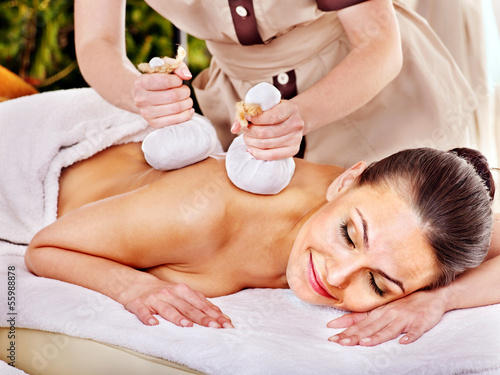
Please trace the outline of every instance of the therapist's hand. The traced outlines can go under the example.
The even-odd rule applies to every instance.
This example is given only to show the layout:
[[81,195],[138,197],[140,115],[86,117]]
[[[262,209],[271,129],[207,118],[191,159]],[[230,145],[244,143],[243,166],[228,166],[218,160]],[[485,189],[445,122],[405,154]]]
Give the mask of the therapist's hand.
[[446,300],[443,288],[427,292],[422,291],[416,292],[377,308],[369,312],[347,314],[328,323],[328,328],[348,328],[342,332],[332,337],[328,340],[347,346],[359,345],[366,346],[374,346],[393,339],[404,333],[405,335],[398,340],[402,344],[408,344],[414,342],[438,323],[446,311]]
[[[244,133],[244,140],[249,152],[257,159],[264,160],[275,160],[282,159],[294,156],[299,151],[304,129],[304,121],[300,115],[298,106],[294,102],[287,100],[282,100],[278,105],[256,116],[248,117],[249,123],[248,128]],[[239,123],[235,121],[231,130],[232,133],[237,134],[241,129]]]
[[146,325],[156,325],[160,322],[152,315],[157,314],[161,316],[165,319],[179,326],[186,327],[192,327],[193,323],[212,328],[234,328],[229,318],[221,312],[219,308],[206,299],[204,295],[198,292],[194,291],[185,284],[177,284],[159,280],[152,283],[149,279],[147,283],[137,283],[123,294],[126,295],[119,301],[124,305],[126,309],[134,314]]
[[188,86],[183,84],[183,80],[188,80],[193,77],[184,62],[181,66],[170,74],[159,73],[149,74],[143,74],[137,78],[134,84],[134,102],[141,116],[146,119],[150,126],[157,129],[187,121],[191,118],[194,112],[193,105],[193,101],[190,96],[191,92]]

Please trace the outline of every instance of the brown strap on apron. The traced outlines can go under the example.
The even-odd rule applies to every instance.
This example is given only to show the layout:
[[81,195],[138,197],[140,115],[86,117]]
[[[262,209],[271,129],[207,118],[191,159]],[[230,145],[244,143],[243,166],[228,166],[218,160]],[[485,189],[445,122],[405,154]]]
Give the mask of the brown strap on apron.
[[[238,40],[241,45],[247,45],[264,44],[257,28],[257,24],[253,4],[253,0],[228,0],[232,18]],[[369,0],[317,0],[318,8],[323,11],[335,11],[354,5],[361,3]]]
[[317,0],[318,8],[323,11],[336,11],[345,8],[367,1],[368,0]]
[[228,0],[235,29],[240,44],[245,45],[264,44],[258,31],[253,4],[252,0]]
[[[284,73],[280,73],[279,75],[273,77],[273,84],[281,93],[283,99],[290,99],[297,95],[297,86],[296,75],[294,69]],[[280,77],[282,76],[287,78],[285,83]]]

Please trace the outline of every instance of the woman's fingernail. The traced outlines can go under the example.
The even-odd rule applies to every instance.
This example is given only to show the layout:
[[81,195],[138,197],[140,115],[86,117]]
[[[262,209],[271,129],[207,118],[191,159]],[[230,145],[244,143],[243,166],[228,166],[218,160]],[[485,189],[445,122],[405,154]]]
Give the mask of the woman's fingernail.
[[327,340],[334,342],[337,342],[339,340],[339,336],[337,335],[335,335],[331,337]]
[[339,341],[339,343],[343,345],[348,344],[352,341],[351,340],[350,338],[346,338]]
[[226,322],[222,324],[223,328],[234,328],[234,326],[230,323]]
[[190,71],[188,70],[190,69],[185,68],[181,70],[183,71],[182,72],[185,77],[192,78],[192,75]]
[[208,325],[209,327],[214,328],[219,328],[221,327],[220,324],[214,321],[211,321]]
[[180,322],[181,326],[186,327],[190,324],[190,321],[186,319],[182,319]]
[[148,324],[152,326],[157,325],[158,323],[158,321],[156,319],[152,318],[151,317],[148,321]]
[[364,343],[368,343],[372,340],[369,336],[368,338],[364,338],[360,340]]
[[234,122],[230,130],[232,134],[234,132],[237,126],[237,122]]
[[225,314],[222,314],[225,318],[231,321],[231,318]]
[[409,340],[409,336],[404,336],[401,340],[401,341],[406,342]]

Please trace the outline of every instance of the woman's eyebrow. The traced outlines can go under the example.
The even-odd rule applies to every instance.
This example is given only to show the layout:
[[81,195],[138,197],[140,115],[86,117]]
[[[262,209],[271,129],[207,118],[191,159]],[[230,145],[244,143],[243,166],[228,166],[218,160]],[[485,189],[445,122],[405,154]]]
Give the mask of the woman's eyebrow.
[[[360,210],[357,208],[355,208],[361,220],[363,232],[363,242],[365,250],[369,250],[369,245],[368,226],[367,222]],[[398,280],[391,277],[381,270],[378,269],[374,270],[376,272],[386,279],[395,284],[405,293],[405,289],[402,282]]]
[[368,250],[369,248],[368,227],[367,222],[364,217],[360,210],[357,208],[355,208],[360,218],[362,223],[363,233],[363,243],[365,250]]
[[402,282],[389,276],[384,272],[382,270],[376,269],[378,270],[373,270],[378,273],[383,277],[395,284],[401,289],[403,293],[406,293]]

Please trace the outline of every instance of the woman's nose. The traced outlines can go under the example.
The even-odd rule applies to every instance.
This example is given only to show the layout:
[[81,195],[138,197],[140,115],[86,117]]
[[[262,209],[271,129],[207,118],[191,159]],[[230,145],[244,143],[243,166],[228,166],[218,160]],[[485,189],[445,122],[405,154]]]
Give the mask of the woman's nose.
[[347,260],[343,260],[331,258],[326,258],[325,262],[326,274],[326,279],[327,283],[334,287],[341,289],[346,288],[355,272],[359,269],[359,266],[355,260],[351,259]]

